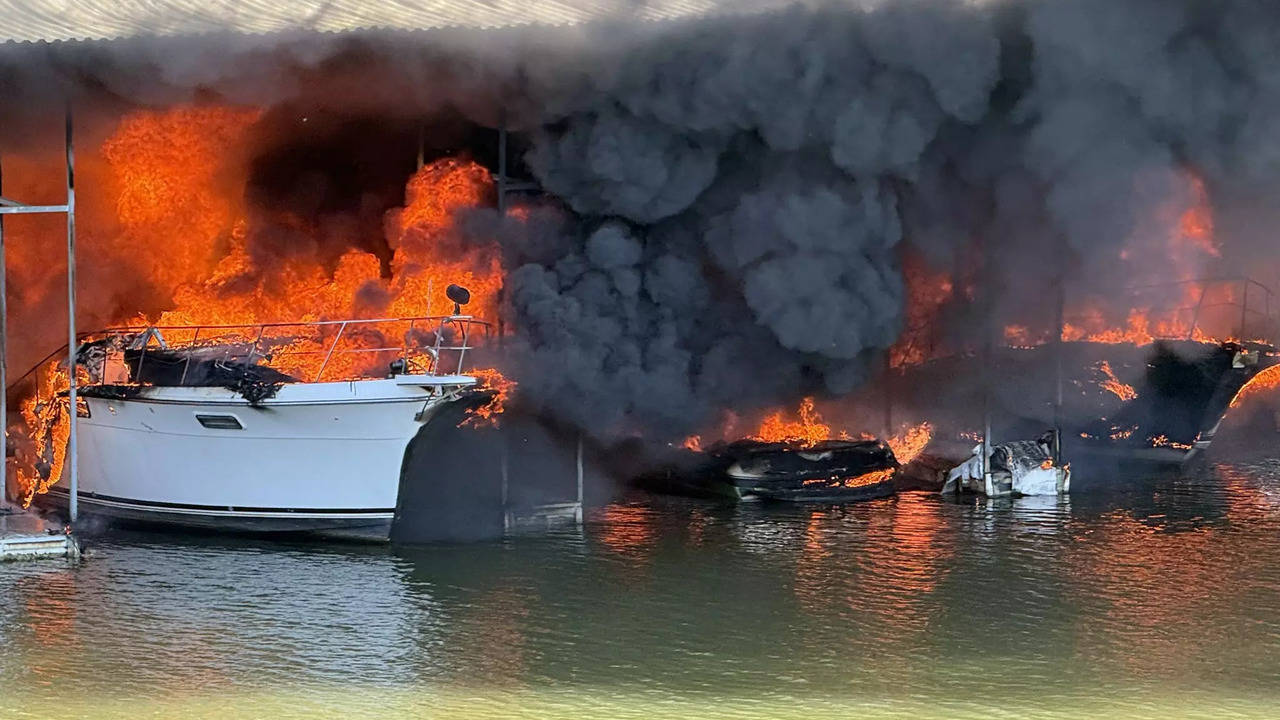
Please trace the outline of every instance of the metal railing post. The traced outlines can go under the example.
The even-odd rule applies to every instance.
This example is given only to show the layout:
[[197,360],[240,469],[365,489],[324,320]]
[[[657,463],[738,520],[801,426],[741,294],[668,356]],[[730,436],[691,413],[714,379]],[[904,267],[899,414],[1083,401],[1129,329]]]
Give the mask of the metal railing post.
[[319,382],[322,375],[325,370],[348,323],[345,320],[340,326],[338,331],[334,339],[316,376],[315,382]]
[[188,374],[191,361],[191,356],[197,343],[201,328],[197,327],[191,341],[192,351],[189,351],[186,358],[183,372],[180,379],[179,385],[184,385]]
[[431,374],[435,374],[438,370],[440,365],[440,359],[439,354],[443,337],[443,330],[446,319],[442,317],[435,331],[436,338],[433,350],[432,367]]
[[412,337],[416,322],[416,319],[410,319],[410,324],[402,339],[402,358],[405,360],[406,370],[408,369],[408,363],[410,348],[410,338]]
[[1198,326],[1198,321],[1204,300],[1207,293],[1208,282],[1201,283],[1201,291],[1196,305],[1193,312],[1192,322],[1188,332],[1187,339],[1190,340],[1194,339],[1194,335],[1195,331]]
[[249,353],[247,364],[252,364],[256,362],[256,356],[263,354],[258,351],[262,338],[265,332],[266,326],[265,324],[259,326],[259,330],[257,335],[254,340]]
[[460,324],[461,328],[462,340],[459,352],[456,374],[461,374],[463,370],[463,366],[465,353],[468,348],[469,334],[470,323],[464,321]]

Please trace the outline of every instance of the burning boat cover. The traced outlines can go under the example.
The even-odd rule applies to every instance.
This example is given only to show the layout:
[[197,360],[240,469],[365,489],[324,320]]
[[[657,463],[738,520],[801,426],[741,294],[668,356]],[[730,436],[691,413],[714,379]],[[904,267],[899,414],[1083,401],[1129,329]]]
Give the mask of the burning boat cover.
[[[1051,452],[1050,435],[1046,434],[1037,440],[1020,440],[994,445],[990,453],[990,467],[996,494],[1032,495],[1055,495],[1069,491],[1070,469],[1056,466]],[[977,444],[969,459],[952,469],[942,489],[943,493],[964,491],[987,492],[983,475],[982,444]]]
[[[82,390],[82,394],[120,396],[134,394],[144,386],[223,387],[238,393],[252,404],[256,404],[275,395],[281,385],[298,381],[294,377],[253,361],[247,356],[230,352],[231,347],[211,346],[186,349],[168,348],[124,349],[123,355],[132,385],[89,385]],[[91,378],[97,379],[101,372],[100,362],[96,364],[92,347],[82,347],[78,355],[77,362],[89,370]]]

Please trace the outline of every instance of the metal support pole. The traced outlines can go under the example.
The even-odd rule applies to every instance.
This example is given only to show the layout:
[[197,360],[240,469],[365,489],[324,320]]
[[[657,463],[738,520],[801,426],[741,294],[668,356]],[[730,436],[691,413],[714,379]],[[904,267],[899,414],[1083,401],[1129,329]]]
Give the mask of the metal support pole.
[[417,130],[417,142],[416,169],[421,170],[425,164],[425,126],[420,120]]
[[580,432],[578,436],[576,455],[576,497],[575,520],[578,525],[582,524],[583,520],[584,474],[584,447],[582,434]]
[[498,130],[499,135],[498,162],[498,176],[497,181],[498,189],[497,202],[499,213],[505,216],[506,204],[505,199],[507,176],[507,131],[504,118],[500,123]]
[[1241,312],[1238,338],[1241,343],[1246,340],[1245,332],[1246,328],[1249,291],[1250,282],[1247,278],[1242,281],[1243,289],[1243,295],[1241,305]]
[[1198,326],[1198,322],[1203,304],[1206,296],[1208,283],[1203,281],[1201,285],[1201,290],[1195,307],[1193,313],[1192,321],[1187,336],[1187,340],[1193,340],[1195,336],[1195,331]]
[[501,439],[500,448],[501,507],[503,522],[503,529],[504,533],[510,529],[509,494],[509,452],[506,432],[498,431]]
[[[4,217],[0,214],[0,420],[2,431],[0,435],[4,441],[4,466],[3,479],[0,479],[0,506],[7,502],[8,494],[8,455],[7,432],[8,425],[7,404],[7,294],[6,279],[7,271],[4,238]],[[0,160],[0,197],[3,197],[3,175],[2,160]]]
[[1055,390],[1053,413],[1053,447],[1054,461],[1061,465],[1063,461],[1062,454],[1062,411],[1064,399],[1063,354],[1064,347],[1063,338],[1065,327],[1065,266],[1066,262],[1065,239],[1059,238],[1057,250],[1058,259],[1055,282],[1055,317],[1054,342]]
[[892,414],[893,398],[893,394],[891,385],[893,377],[889,354],[885,353],[884,366],[883,396],[884,430],[883,437],[886,439],[893,435],[893,419]]
[[[1266,294],[1262,296],[1263,303],[1262,307],[1263,315],[1266,319],[1266,324],[1262,325],[1266,328],[1266,334],[1261,339],[1270,342],[1275,342],[1275,328],[1271,316],[1271,288],[1267,288]],[[0,246],[0,250],[3,250],[3,246]]]
[[[505,219],[506,215],[507,156],[507,131],[504,116],[500,121],[498,131],[499,135],[497,193],[497,208],[501,219]],[[499,349],[504,348],[505,324],[504,310],[505,282],[497,291],[497,332]]]
[[65,140],[67,195],[67,263],[69,411],[69,434],[66,464],[69,475],[69,521],[74,524],[78,518],[78,478],[77,433],[78,405],[76,367],[77,342],[76,321],[75,213],[73,130],[73,120],[69,104],[65,116]]
[[[982,450],[982,470],[986,494],[990,497],[992,493],[990,458],[992,444],[991,437],[991,374],[992,352],[992,314],[993,304],[991,300],[992,291],[990,281],[979,285],[982,289],[981,304],[981,376],[983,419]],[[989,239],[984,239],[983,244],[982,278],[991,278],[991,243]]]

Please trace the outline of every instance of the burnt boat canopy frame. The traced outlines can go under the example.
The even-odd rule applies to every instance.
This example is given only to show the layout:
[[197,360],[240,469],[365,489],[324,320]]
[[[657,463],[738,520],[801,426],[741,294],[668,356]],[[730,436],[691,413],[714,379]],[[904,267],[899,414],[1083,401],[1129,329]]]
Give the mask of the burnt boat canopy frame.
[[[75,371],[76,333],[75,193],[74,186],[73,115],[68,104],[65,116],[66,203],[59,205],[29,205],[3,196],[2,158],[0,158],[0,389],[0,421],[4,421],[7,456],[7,393],[8,389],[7,366],[7,328],[6,267],[3,220],[5,215],[34,214],[65,214],[67,218],[67,293],[68,327],[69,407],[77,407],[77,387]],[[69,434],[66,465],[70,495],[69,504],[69,519],[72,524],[78,519],[78,468],[76,446],[77,412],[69,412]],[[3,483],[7,492],[7,460]]]

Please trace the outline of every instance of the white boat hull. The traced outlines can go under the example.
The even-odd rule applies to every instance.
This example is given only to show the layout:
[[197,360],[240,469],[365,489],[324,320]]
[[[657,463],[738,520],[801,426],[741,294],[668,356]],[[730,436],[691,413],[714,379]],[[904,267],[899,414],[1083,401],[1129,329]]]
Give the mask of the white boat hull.
[[[79,418],[77,438],[79,501],[82,512],[128,520],[215,530],[274,532],[319,532],[331,534],[386,537],[396,505],[403,459],[408,442],[448,397],[436,390],[473,384],[472,377],[445,376],[284,385],[275,396],[254,407],[233,391],[214,387],[148,387],[127,398],[86,397],[90,416]],[[49,498],[64,505],[69,494],[64,475]]]

